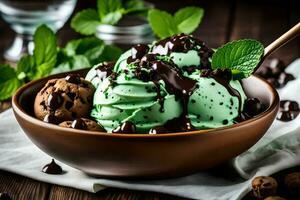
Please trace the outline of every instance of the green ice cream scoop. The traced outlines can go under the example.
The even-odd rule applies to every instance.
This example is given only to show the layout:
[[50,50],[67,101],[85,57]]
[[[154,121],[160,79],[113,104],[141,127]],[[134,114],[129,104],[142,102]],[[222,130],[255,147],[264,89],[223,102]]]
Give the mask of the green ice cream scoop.
[[[210,61],[213,51],[204,45],[204,43],[189,36],[184,35],[180,35],[148,45],[137,45],[120,56],[116,63],[102,63],[92,68],[87,75],[86,79],[92,82],[97,89],[94,95],[93,108],[91,116],[109,132],[113,132],[120,129],[121,126],[127,122],[134,124],[137,133],[149,133],[150,129],[161,127],[167,128],[169,132],[178,131],[188,131],[198,129],[202,129],[215,128],[233,124],[241,114],[246,96],[239,81],[231,79],[231,72],[219,70],[215,71],[211,70]],[[175,127],[169,127],[170,124]]]

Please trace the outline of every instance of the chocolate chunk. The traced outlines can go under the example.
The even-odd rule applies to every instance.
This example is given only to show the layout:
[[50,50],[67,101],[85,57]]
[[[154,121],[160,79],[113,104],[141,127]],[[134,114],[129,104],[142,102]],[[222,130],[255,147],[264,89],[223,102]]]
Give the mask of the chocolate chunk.
[[71,127],[75,129],[77,129],[86,130],[87,128],[87,126],[83,119],[77,118],[79,119],[74,120],[72,123]]
[[58,174],[62,174],[63,172],[62,168],[53,160],[55,159],[52,159],[52,162],[48,164],[43,167],[42,172],[49,174],[58,175]]
[[72,108],[73,104],[73,102],[67,101],[65,104],[65,108],[68,110]]
[[75,84],[80,84],[81,82],[80,75],[78,74],[71,74],[67,76],[66,75],[65,79],[67,82]]
[[76,96],[76,93],[69,92],[65,94],[72,100],[73,102]]
[[277,117],[278,120],[286,122],[290,121],[296,118],[298,115],[300,111],[298,103],[295,101],[286,100],[282,100],[281,102],[280,100],[280,106],[279,111]]
[[51,108],[49,109],[55,110],[60,107],[63,103],[63,99],[60,92],[54,92],[48,96],[48,102],[47,100],[48,106]]
[[155,127],[151,129],[150,128],[149,134],[159,134],[168,133],[169,132],[166,128],[162,126],[157,126],[159,127]]
[[43,121],[48,123],[55,124],[59,124],[60,122],[58,118],[53,114],[55,113],[51,113],[49,114],[48,114],[44,117]]
[[278,80],[278,82],[280,86],[281,87],[285,86],[288,82],[294,80],[295,78],[293,75],[288,73],[283,72],[279,75]]
[[264,105],[256,98],[250,98],[246,99],[246,100],[244,104],[244,110],[243,112],[248,115],[248,116],[253,117],[261,113],[264,109]]
[[120,133],[129,134],[136,133],[136,127],[132,122],[128,121],[126,121],[114,130],[111,132],[116,133]]

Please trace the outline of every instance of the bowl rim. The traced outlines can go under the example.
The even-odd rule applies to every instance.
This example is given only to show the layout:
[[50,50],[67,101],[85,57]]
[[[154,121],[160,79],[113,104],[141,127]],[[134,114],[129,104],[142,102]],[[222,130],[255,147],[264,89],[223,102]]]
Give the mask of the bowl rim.
[[41,126],[58,131],[71,133],[76,134],[83,134],[88,135],[109,137],[120,138],[142,138],[140,139],[149,138],[168,138],[182,136],[189,136],[201,134],[206,134],[235,128],[246,125],[255,121],[260,120],[269,114],[275,109],[276,109],[279,104],[279,96],[277,90],[269,83],[265,80],[259,76],[255,75],[250,76],[262,82],[267,86],[271,93],[273,100],[270,105],[265,111],[254,117],[250,119],[235,124],[217,128],[213,128],[209,129],[184,132],[179,132],[159,134],[150,134],[136,133],[132,134],[114,133],[113,134],[105,132],[95,131],[91,131],[61,127],[57,125],[44,122],[26,113],[25,111],[19,103],[19,99],[22,93],[27,89],[31,87],[41,81],[45,80],[49,80],[53,78],[57,78],[57,76],[61,76],[69,74],[77,73],[87,69],[79,70],[69,72],[61,73],[52,75],[32,81],[24,85],[16,91],[12,98],[12,107],[14,112],[22,118],[37,126]]

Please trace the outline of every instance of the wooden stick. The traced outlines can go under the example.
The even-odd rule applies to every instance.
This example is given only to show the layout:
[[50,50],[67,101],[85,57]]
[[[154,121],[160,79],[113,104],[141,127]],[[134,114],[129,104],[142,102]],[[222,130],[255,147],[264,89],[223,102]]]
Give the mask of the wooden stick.
[[279,48],[288,42],[296,37],[300,34],[300,22],[297,24],[288,31],[285,33],[280,37],[273,42],[268,46],[265,48],[264,55],[262,60],[263,60]]

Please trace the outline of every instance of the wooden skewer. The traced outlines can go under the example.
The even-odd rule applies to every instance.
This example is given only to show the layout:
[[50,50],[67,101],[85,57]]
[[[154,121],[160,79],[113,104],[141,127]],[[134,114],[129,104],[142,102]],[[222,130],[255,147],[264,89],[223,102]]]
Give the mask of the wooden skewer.
[[262,59],[263,60],[270,55],[275,51],[285,44],[299,35],[300,35],[300,22],[298,23],[288,31],[265,48],[264,53],[264,55]]

